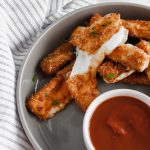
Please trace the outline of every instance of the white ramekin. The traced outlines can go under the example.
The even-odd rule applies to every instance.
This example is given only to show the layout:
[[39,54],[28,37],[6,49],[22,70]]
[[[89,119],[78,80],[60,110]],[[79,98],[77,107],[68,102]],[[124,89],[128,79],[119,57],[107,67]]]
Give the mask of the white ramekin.
[[84,117],[83,124],[83,136],[84,140],[87,150],[95,150],[95,149],[91,141],[90,136],[89,127],[91,118],[94,112],[97,107],[98,106],[103,102],[113,97],[122,96],[127,96],[135,98],[143,102],[149,106],[150,106],[150,97],[140,92],[134,90],[124,89],[115,89],[117,90],[112,90],[105,93],[104,93],[96,98],[90,105],[87,110]]

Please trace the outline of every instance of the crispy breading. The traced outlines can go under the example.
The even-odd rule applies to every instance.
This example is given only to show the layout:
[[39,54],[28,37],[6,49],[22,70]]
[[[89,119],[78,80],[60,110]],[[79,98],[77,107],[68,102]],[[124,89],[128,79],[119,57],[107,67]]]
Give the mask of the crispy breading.
[[74,60],[75,58],[75,56],[72,51],[74,49],[73,45],[68,42],[64,42],[66,43],[63,43],[58,47],[53,51],[55,52],[50,53],[47,57],[43,59],[40,63],[41,70],[46,74],[48,74],[48,75],[57,73],[61,68],[69,62]]
[[[142,41],[137,44],[137,46],[143,50],[145,51],[143,52],[146,52],[150,57],[150,42],[142,40]],[[148,78],[150,81],[150,62],[148,67],[145,71]]]
[[112,60],[116,62],[118,62],[127,67],[128,67],[129,70],[136,70],[140,72],[142,72],[147,68],[149,64],[150,56],[142,50],[139,48],[130,44],[122,44],[122,45],[116,48],[108,57]]
[[95,75],[94,75],[90,72],[87,73],[83,75],[77,75],[73,77],[70,78],[67,82],[68,82],[68,86],[70,91],[72,94],[74,98],[76,103],[77,103],[81,110],[85,112],[89,105],[99,94],[99,92],[97,88],[97,81]]
[[112,51],[113,50],[120,45],[126,42],[128,34],[128,32],[124,27],[120,26],[120,15],[118,14],[108,14],[92,24],[91,26],[86,28],[84,27],[78,27],[73,33],[70,41],[73,45],[77,47],[77,57],[71,73],[70,77],[68,81],[68,85],[70,92],[81,109],[83,111],[85,111],[91,102],[97,97],[99,93],[97,88],[96,73],[97,68],[103,61],[106,55],[109,55]]
[[[125,78],[130,75],[134,72],[134,70],[130,70],[126,67],[122,65],[119,63],[113,62],[110,60],[106,60],[105,62],[98,67],[98,71],[99,73],[103,78],[106,83],[112,83],[117,82]],[[136,46],[140,48],[142,49],[140,50],[142,50],[148,54],[150,54],[150,42],[148,42],[143,40],[136,45]],[[147,72],[147,71],[149,67],[146,70],[146,74]]]
[[134,37],[145,39],[150,40],[150,21],[140,20],[126,20],[122,19],[121,21],[124,27],[128,29],[129,30],[129,34]]
[[27,108],[36,116],[41,119],[45,119],[44,120],[54,116],[55,113],[65,108],[68,103],[70,103],[70,102],[72,98],[67,85],[66,81],[69,77],[70,73],[72,69],[73,64],[70,64],[56,74],[56,76],[45,85],[37,92],[30,97],[27,101]]
[[134,84],[149,85],[150,85],[150,81],[145,73],[146,72],[136,72],[126,78],[120,81],[121,83]]
[[[150,40],[150,21],[140,20],[129,20],[121,19],[122,24],[125,28],[129,30],[129,35],[130,35],[137,38]],[[97,13],[98,14],[96,14],[91,18],[90,23],[91,24],[96,21],[102,18],[102,16],[101,15]]]
[[109,14],[96,21],[88,27],[77,27],[73,32],[70,39],[70,43],[71,43],[75,46],[82,50],[87,52],[90,54],[94,53],[108,40],[117,32],[121,24],[120,18],[120,14],[112,13],[113,14]]
[[98,68],[97,70],[100,75],[101,76],[102,76],[104,81],[107,83],[114,83],[119,81],[125,78],[130,75],[135,71],[133,70],[128,70],[127,67],[124,66],[119,63],[114,62],[110,60],[107,60],[101,64]]
[[102,17],[100,14],[96,13],[95,15],[91,17],[89,25],[91,25],[95,22],[101,19]]
[[149,56],[150,54],[150,42],[143,40],[141,40],[136,46],[141,49],[145,51],[144,52],[148,54]]

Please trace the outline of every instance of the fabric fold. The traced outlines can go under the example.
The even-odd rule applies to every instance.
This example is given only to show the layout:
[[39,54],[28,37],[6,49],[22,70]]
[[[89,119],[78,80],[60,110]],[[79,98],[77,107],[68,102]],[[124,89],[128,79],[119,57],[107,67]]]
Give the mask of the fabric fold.
[[[32,150],[33,148],[27,138],[22,127],[17,111],[15,94],[17,77],[20,67],[23,61],[25,56],[33,44],[36,39],[41,35],[46,28],[58,19],[76,9],[99,2],[98,0],[92,0],[94,1],[86,0],[29,0],[23,1],[25,0],[1,0],[0,3],[0,149],[3,150],[11,149],[12,150]],[[144,4],[143,0],[141,2]]]

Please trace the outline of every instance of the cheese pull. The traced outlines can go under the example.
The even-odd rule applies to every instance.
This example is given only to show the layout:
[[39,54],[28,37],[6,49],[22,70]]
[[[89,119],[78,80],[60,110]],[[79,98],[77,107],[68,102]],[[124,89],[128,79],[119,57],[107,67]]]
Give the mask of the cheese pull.
[[115,48],[116,48],[120,45],[126,42],[128,36],[128,32],[125,28],[121,26],[120,21],[120,15],[118,14],[109,14],[93,22],[90,26],[86,27],[79,27],[72,33],[70,41],[73,45],[77,47],[77,57],[70,76],[69,80],[68,81],[67,80],[69,89],[76,102],[81,109],[81,110],[86,111],[87,108],[92,101],[97,97],[99,93],[97,87],[96,77],[97,67],[102,63],[106,56],[111,54]]

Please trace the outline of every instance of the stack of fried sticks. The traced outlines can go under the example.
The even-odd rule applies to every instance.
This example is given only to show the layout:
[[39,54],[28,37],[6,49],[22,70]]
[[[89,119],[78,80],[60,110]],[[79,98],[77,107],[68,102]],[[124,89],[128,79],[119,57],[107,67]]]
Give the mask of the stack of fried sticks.
[[[150,85],[150,42],[147,40],[150,40],[150,21],[136,20],[126,20],[120,19],[120,14],[111,13],[105,16],[104,17],[98,14],[94,15],[91,19],[87,27],[77,27],[73,32],[69,39],[63,43],[45,58],[40,62],[40,67],[43,73],[47,75],[56,75],[52,79],[37,92],[32,95],[27,101],[27,106],[30,111],[39,118],[44,120],[53,116],[57,112],[61,110],[74,99],[82,111],[87,111],[86,110],[89,105],[99,94],[97,87],[97,80],[95,76],[95,72],[98,72],[103,79],[106,83],[110,83],[121,82],[131,84],[137,84]],[[122,44],[115,48],[110,54],[105,56],[103,61],[99,62],[99,66],[94,68],[94,72],[93,70],[81,75],[76,75],[72,77],[70,74],[72,74],[75,60],[78,56],[77,55],[76,48],[81,49],[91,55],[108,40],[117,32],[121,25],[129,31],[129,37],[133,37],[138,38],[140,42],[135,45],[129,44]],[[80,69],[80,65],[76,67]]]

